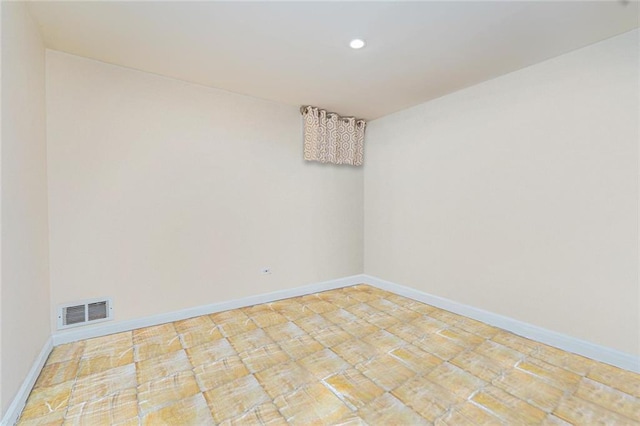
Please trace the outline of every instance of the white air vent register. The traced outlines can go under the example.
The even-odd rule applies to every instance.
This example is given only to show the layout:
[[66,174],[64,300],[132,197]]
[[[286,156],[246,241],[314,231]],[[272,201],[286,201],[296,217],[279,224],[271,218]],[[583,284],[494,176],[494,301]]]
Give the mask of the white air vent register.
[[57,321],[58,329],[62,329],[77,326],[85,325],[110,320],[112,319],[113,308],[111,299],[93,299],[62,305],[58,307],[58,314]]

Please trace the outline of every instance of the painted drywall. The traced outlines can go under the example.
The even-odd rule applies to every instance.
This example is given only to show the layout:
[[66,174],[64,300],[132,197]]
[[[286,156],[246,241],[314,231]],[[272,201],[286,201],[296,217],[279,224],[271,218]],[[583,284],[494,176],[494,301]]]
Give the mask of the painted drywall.
[[23,2],[2,2],[2,147],[1,170],[2,193],[1,226],[2,231],[1,282],[2,291],[1,308],[1,405],[3,416],[50,334],[49,321],[50,313],[48,251],[46,148],[45,95],[45,49],[38,30]]
[[[298,108],[209,88],[50,50],[47,51],[47,117],[52,306],[88,298],[113,297],[115,320],[127,320],[279,290],[359,273],[363,270],[363,169],[302,161],[302,123]],[[272,274],[261,275],[262,267],[271,267]]]
[[430,293],[629,353],[639,355],[638,216],[639,34],[636,30],[372,122],[368,124],[365,163],[365,273]]

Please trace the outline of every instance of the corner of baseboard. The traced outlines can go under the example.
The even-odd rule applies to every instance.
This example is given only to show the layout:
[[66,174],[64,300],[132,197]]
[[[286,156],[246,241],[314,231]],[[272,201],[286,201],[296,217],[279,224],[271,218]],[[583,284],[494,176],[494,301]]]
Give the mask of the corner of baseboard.
[[0,423],[3,426],[13,426],[17,421],[23,410],[29,395],[49,355],[53,348],[53,338],[50,336],[45,343],[24,380],[12,402],[8,408]]

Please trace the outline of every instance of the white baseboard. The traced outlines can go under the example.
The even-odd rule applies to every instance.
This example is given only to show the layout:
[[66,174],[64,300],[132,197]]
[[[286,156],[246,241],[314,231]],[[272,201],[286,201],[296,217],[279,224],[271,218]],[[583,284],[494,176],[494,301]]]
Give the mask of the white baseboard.
[[53,347],[53,341],[51,337],[49,337],[34,362],[11,404],[8,408],[0,423],[3,426],[11,426],[16,423],[26,403],[28,397]]
[[636,356],[560,333],[487,311],[423,292],[418,290],[364,274],[360,280],[373,286],[461,315],[474,319],[511,332],[518,335],[541,342],[560,349],[628,370],[640,373],[640,358]]
[[229,301],[200,306],[172,312],[136,319],[116,322],[102,323],[98,325],[82,327],[53,334],[53,342],[54,346],[80,340],[108,335],[185,319],[208,314],[280,300],[363,283],[364,275],[355,275],[289,289],[276,291]]

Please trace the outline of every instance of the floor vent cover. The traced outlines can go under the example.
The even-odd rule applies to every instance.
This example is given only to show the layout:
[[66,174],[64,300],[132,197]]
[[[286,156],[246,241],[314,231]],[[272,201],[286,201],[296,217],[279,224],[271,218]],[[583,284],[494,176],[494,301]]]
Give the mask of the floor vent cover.
[[113,306],[110,299],[93,299],[60,306],[58,310],[58,329],[100,322],[112,319]]

